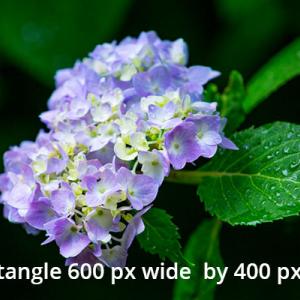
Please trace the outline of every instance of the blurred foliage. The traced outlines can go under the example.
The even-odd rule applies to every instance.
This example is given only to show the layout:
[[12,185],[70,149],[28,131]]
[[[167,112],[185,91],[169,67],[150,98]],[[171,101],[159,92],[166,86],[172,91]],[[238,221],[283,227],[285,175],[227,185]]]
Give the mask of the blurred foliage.
[[92,0],[87,2],[78,0],[55,0],[47,1],[29,0],[25,1],[11,0],[0,0],[0,45],[1,49],[11,60],[25,68],[38,78],[42,80],[46,83],[50,83],[55,72],[59,68],[73,65],[75,60],[80,57],[84,56],[95,47],[96,44],[112,39],[123,20],[129,6],[131,0],[115,0],[111,1],[99,0]]

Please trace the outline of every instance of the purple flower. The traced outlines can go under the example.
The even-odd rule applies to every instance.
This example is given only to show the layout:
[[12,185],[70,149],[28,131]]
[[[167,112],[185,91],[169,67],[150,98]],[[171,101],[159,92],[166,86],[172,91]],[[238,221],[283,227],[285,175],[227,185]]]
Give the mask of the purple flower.
[[151,177],[160,185],[161,185],[165,176],[168,176],[170,167],[169,163],[164,155],[160,152],[156,150],[145,152],[140,152],[138,158],[139,163],[143,165],[141,169],[143,173],[143,174],[147,175]]
[[222,118],[220,124],[221,133],[222,141],[220,144],[220,147],[225,148],[223,149],[237,150],[239,149],[232,141],[225,137],[223,130],[226,124],[227,120],[226,118]]
[[23,217],[18,213],[18,209],[15,208],[5,204],[3,212],[4,217],[8,219],[10,221],[8,222],[17,223],[23,223],[25,222],[24,217]]
[[99,241],[106,242],[110,241],[111,238],[110,231],[115,232],[121,231],[120,230],[120,228],[112,215],[110,210],[99,208],[90,213],[86,218],[85,228],[90,239],[92,242],[96,243]]
[[198,116],[194,117],[191,117],[186,120],[192,122],[196,126],[197,132],[197,141],[199,145],[201,150],[200,155],[204,157],[211,158],[216,153],[218,145],[222,142],[222,138],[220,134],[220,116]]
[[133,78],[133,86],[136,92],[139,96],[158,95],[162,95],[171,84],[171,77],[167,68],[163,66],[155,66],[148,71],[136,74]]
[[62,172],[66,167],[68,161],[68,157],[64,151],[61,147],[57,147],[59,148],[59,152],[60,158],[55,157],[51,157],[48,161],[47,164],[47,168],[46,173],[49,174],[54,173],[58,174]]
[[145,226],[142,219],[142,215],[144,215],[151,207],[151,205],[150,205],[137,213],[129,222],[129,223],[123,235],[121,245],[126,249],[128,249],[131,245],[136,235],[138,235],[144,231],[145,227]]
[[165,146],[171,163],[175,169],[182,169],[186,164],[186,163],[195,161],[201,154],[201,149],[197,141],[196,137],[197,133],[197,129],[195,125],[191,122],[183,122],[170,131],[166,134],[165,142]]
[[27,185],[20,182],[14,186],[9,195],[6,194],[4,199],[7,203],[13,207],[20,209],[25,209],[29,208],[32,198],[34,192],[31,188],[31,187]]
[[66,216],[72,213],[73,213],[75,206],[75,196],[72,190],[68,184],[63,182],[58,190],[54,190],[51,194],[50,200],[54,210],[57,213],[61,216]]
[[109,249],[105,249],[102,251],[102,255],[103,256],[99,257],[100,262],[101,260],[106,266],[111,267],[125,267],[128,255],[127,253],[127,249],[119,245],[116,245]]
[[77,226],[73,220],[66,218],[62,218],[50,222],[50,223],[45,224],[45,228],[49,236],[48,240],[43,243],[46,243],[55,240],[60,249],[61,255],[67,258],[76,256],[84,250],[89,244],[90,240],[86,234],[80,232],[80,228]]
[[222,134],[221,133],[222,138],[222,142],[218,145],[221,145],[219,146],[225,149],[236,150],[240,149],[231,141],[231,140],[227,138]]
[[139,174],[134,174],[126,168],[122,167],[118,172],[118,178],[119,182],[122,187],[126,192],[128,198],[133,208],[139,210],[148,205],[155,199],[158,191],[158,184],[150,177],[145,175]]
[[54,211],[50,201],[48,198],[40,198],[39,200],[32,202],[27,213],[25,217],[26,222],[36,229],[42,230],[44,229],[44,225],[49,222],[58,218],[58,214]]
[[100,179],[99,181],[94,177],[87,177],[86,186],[87,184],[88,191],[86,196],[86,200],[87,204],[91,207],[95,207],[104,204],[107,198],[108,197],[119,190],[120,190],[120,186],[118,183],[116,176],[111,170],[107,169],[103,171],[104,172],[100,175]]
[[11,191],[7,191],[2,195],[2,199],[7,202],[11,206],[20,209],[28,209],[37,191],[37,187],[33,177],[33,173],[30,167],[25,165],[20,165],[16,173],[8,173],[8,177],[12,185]]
[[180,38],[175,41],[161,40],[155,32],[143,32],[136,38],[129,37],[120,42],[98,45],[89,57],[75,63],[74,67],[58,71],[55,76],[56,88],[49,99],[48,110],[39,116],[49,129],[48,133],[41,130],[35,140],[22,142],[19,147],[13,147],[3,155],[5,172],[0,177],[1,202],[4,206],[4,215],[10,222],[21,223],[29,234],[35,234],[40,230],[46,232],[47,238],[44,244],[55,241],[68,264],[73,262],[94,264],[100,262],[108,266],[125,266],[128,249],[135,237],[145,229],[141,216],[150,208],[149,204],[153,202],[164,179],[169,174],[170,168],[182,169],[186,163],[193,162],[200,156],[212,158],[218,147],[236,149],[235,145],[225,137],[223,131],[226,120],[219,117],[215,104],[203,101],[203,85],[220,74],[208,67],[200,66],[187,67],[188,51],[186,43]]
[[92,244],[87,247],[78,255],[74,257],[70,257],[66,259],[65,265],[67,266],[77,263],[79,267],[87,263],[92,266],[98,263],[100,263],[99,258],[101,256],[102,252],[101,247],[98,245]]
[[178,108],[172,101],[167,103],[164,107],[160,107],[152,104],[148,106],[148,111],[149,123],[159,127],[163,129],[168,129],[173,128],[180,124],[183,121],[179,118],[175,116],[177,112]]

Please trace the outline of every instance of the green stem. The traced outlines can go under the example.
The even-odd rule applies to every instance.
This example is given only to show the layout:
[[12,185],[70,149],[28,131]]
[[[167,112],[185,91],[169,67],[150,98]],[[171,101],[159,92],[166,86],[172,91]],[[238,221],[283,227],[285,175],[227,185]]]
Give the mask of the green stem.
[[204,176],[205,178],[205,174],[204,172],[196,171],[176,171],[172,170],[169,175],[165,180],[168,182],[172,183],[176,183],[190,185],[198,185],[201,181]]

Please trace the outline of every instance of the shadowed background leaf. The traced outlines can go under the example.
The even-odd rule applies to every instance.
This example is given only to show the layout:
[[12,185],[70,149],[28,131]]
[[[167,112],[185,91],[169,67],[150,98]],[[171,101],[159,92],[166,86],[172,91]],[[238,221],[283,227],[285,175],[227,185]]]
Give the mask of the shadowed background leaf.
[[203,272],[204,263],[208,263],[209,266],[218,267],[223,267],[223,263],[220,252],[219,245],[219,234],[221,227],[221,222],[215,219],[203,221],[192,234],[185,248],[184,253],[185,257],[190,261],[196,265],[191,268],[191,279],[189,280],[180,279],[176,281],[173,300],[213,300],[217,281],[216,279],[212,280],[205,280]]
[[250,80],[247,87],[247,96],[243,104],[246,112],[248,113],[255,108],[258,104],[264,100],[272,93],[278,89],[287,82],[295,77],[300,75],[300,38],[298,38],[278,53],[267,62]]
[[278,44],[284,33],[285,27],[285,21],[287,17],[281,1],[265,0],[215,0],[216,9],[222,24],[222,29],[218,33],[213,46],[210,58],[223,72],[232,69],[237,69],[244,74],[249,72],[255,63],[276,44]]
[[84,56],[95,47],[95,45],[112,39],[117,31],[125,16],[131,0],[116,0],[112,1],[98,0],[93,0],[86,2],[78,0],[69,1],[65,0],[42,1],[34,0],[21,1],[13,0],[1,0],[0,5],[0,45],[1,49],[10,59],[19,64],[33,75],[47,84],[51,84],[54,73],[59,68],[71,66],[74,64],[75,60]]

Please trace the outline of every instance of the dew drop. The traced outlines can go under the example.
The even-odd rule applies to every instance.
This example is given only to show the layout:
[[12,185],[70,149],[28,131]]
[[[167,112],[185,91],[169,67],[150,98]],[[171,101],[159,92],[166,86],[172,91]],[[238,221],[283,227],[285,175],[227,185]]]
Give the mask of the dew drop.
[[290,151],[289,147],[284,147],[283,152],[285,153],[289,153],[289,149]]
[[294,161],[290,164],[290,168],[293,169],[297,167],[300,163],[300,161]]

